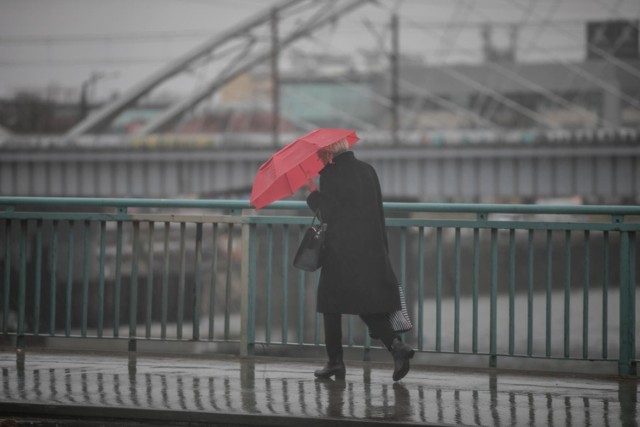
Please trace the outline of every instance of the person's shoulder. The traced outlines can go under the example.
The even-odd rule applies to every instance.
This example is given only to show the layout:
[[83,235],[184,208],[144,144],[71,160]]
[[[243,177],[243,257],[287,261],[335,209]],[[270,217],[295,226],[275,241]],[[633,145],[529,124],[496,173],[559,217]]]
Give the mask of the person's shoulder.
[[357,163],[364,169],[374,172],[375,172],[375,168],[369,163],[365,161],[357,159],[356,158]]

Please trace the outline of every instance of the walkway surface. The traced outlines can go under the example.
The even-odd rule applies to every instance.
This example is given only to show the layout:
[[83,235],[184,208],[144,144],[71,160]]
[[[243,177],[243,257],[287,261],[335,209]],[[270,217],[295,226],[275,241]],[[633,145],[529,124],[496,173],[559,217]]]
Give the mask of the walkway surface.
[[624,379],[613,376],[544,375],[512,371],[414,367],[405,379],[397,383],[391,381],[391,365],[386,363],[349,362],[346,381],[316,380],[311,372],[322,363],[317,360],[265,357],[239,358],[229,356],[185,357],[139,355],[133,361],[125,353],[45,352],[28,351],[23,365],[17,362],[15,352],[0,352],[1,383],[0,402],[0,425],[44,425],[132,426],[147,425],[181,426],[188,425],[233,426],[242,425],[289,426],[362,425],[462,425],[511,426],[634,426],[640,423],[638,404],[638,378]]

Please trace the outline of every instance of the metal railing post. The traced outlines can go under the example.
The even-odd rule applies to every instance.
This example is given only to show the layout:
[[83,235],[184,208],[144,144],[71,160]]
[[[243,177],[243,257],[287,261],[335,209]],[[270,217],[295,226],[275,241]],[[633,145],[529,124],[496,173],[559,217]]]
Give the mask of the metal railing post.
[[498,268],[498,245],[497,241],[498,235],[498,230],[494,228],[491,231],[490,266],[491,264],[490,303],[490,321],[489,366],[491,368],[497,368],[497,312]]
[[[255,224],[253,224],[243,221],[241,232],[241,291],[240,310],[241,318],[240,341],[240,356],[249,356],[253,354],[255,337],[255,275],[256,251]],[[248,218],[243,211],[243,219]]]
[[26,293],[27,281],[26,277],[27,273],[26,266],[27,240],[27,220],[20,220],[19,250],[19,262],[18,317],[16,344],[17,370],[23,370],[25,362],[25,349],[26,345],[25,334]]
[[620,353],[618,363],[618,373],[621,375],[636,375],[635,356],[635,285],[632,281],[635,272],[632,264],[635,260],[631,257],[632,249],[635,245],[634,239],[629,232],[622,232],[620,238],[620,294],[619,298],[620,308],[620,327],[619,331],[620,341]]

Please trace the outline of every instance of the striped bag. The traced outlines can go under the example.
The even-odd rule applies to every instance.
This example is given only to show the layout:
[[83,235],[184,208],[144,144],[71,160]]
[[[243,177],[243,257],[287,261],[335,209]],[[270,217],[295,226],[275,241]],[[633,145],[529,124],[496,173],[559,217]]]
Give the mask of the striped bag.
[[[407,309],[406,301],[403,288],[399,283],[398,285],[401,305],[401,309],[396,311],[387,313],[388,319],[391,325],[394,332],[401,333],[407,332],[411,330],[413,326]],[[377,339],[378,337],[374,335],[370,330],[369,332],[370,338]]]
[[408,332],[413,327],[407,308],[403,287],[399,283],[399,290],[401,305],[401,309],[393,312],[388,313],[388,317],[394,331],[398,333]]

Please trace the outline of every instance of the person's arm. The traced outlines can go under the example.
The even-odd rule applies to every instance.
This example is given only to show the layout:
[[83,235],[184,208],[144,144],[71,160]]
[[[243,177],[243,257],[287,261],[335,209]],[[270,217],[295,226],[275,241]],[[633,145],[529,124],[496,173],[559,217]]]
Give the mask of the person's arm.
[[337,200],[333,197],[323,192],[317,190],[312,192],[311,192],[307,198],[307,204],[312,211],[315,212],[320,211],[320,217],[323,222],[327,222],[331,220],[335,214],[337,207]]

